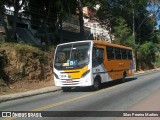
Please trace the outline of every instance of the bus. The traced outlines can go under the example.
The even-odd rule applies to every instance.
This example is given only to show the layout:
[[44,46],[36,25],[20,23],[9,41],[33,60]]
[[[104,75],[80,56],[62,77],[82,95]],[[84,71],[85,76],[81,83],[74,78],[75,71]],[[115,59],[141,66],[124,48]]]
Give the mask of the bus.
[[80,41],[65,43],[57,45],[55,52],[54,59],[53,67],[54,75],[54,79],[55,85],[61,87],[64,92],[69,91],[74,87],[85,87],[89,86],[94,90],[99,90],[101,86],[101,82],[102,83],[114,80],[121,79],[124,83],[125,77],[132,76],[134,73],[135,69],[135,65],[133,57],[133,52],[132,48],[116,44],[112,44],[104,41],[92,40],[86,40],[84,41]]

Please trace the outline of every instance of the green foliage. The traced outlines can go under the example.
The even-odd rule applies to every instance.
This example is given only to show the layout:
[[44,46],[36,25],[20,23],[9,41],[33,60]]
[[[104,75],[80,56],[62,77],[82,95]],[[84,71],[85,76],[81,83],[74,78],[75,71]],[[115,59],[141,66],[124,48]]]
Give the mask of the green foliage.
[[142,58],[148,61],[155,61],[155,54],[158,50],[156,46],[153,42],[147,42],[143,44],[142,44],[139,49],[141,58]]
[[47,63],[48,61],[48,60],[44,53],[43,52],[39,52],[37,58],[39,59],[40,63]]
[[156,53],[155,66],[160,67],[160,44],[157,44],[157,51],[159,52]]
[[8,59],[6,53],[6,51],[5,50],[1,50],[0,53],[0,72],[8,63]]
[[99,4],[99,0],[81,0],[83,6],[87,6],[91,8],[93,8],[98,2]]
[[155,63],[154,63],[156,67],[160,67],[160,55],[157,55],[156,58]]
[[[156,38],[158,43],[160,43],[160,33],[159,30],[157,35],[156,33]],[[159,47],[160,49],[160,44]]]
[[33,24],[42,24],[41,21],[46,22],[53,26],[54,28],[56,25],[57,21],[59,21],[60,17],[65,18],[65,17],[76,13],[77,2],[74,0],[44,0],[46,1],[40,0],[29,0],[29,10],[26,10],[26,13],[31,15]]
[[38,52],[39,50],[40,49],[27,44],[16,44],[16,50],[18,54],[19,55],[21,55],[18,57],[22,58],[21,57],[26,55],[27,53]]
[[160,44],[157,44],[157,48],[160,53]]
[[[133,30],[133,20],[134,20],[135,36],[135,42],[141,44],[146,42],[144,41],[154,41],[153,35],[155,19],[154,20],[155,16],[152,16],[148,17],[150,13],[146,10],[146,8],[148,4],[148,0],[131,0],[133,1],[127,0],[113,0],[115,1],[107,0],[103,0],[101,1],[100,2],[100,7],[97,13],[97,15],[100,21],[102,26],[106,26],[104,27],[108,30],[110,30],[110,28],[112,33],[116,32],[114,31],[115,27],[119,27],[120,28],[118,24],[117,23],[117,18],[122,18],[125,20],[125,24],[126,24],[129,31]],[[124,25],[124,30],[122,28],[122,32],[126,30]],[[131,36],[129,38],[133,39]],[[125,36],[124,34],[122,35]],[[131,44],[130,46],[132,46]],[[134,16],[134,19],[133,18]]]
[[54,55],[55,51],[56,46],[55,48],[55,46],[52,46],[48,48],[48,52],[53,55]]
[[131,36],[131,31],[127,24],[126,23],[126,22],[123,18],[119,17],[121,18],[117,18],[116,22],[117,26],[114,27],[115,42],[119,44],[128,46],[133,47],[134,46],[134,42],[133,39],[134,41],[132,34]]
[[42,51],[46,51],[50,53],[54,53],[56,47],[54,46],[49,46],[45,45],[41,47],[41,48]]
[[[16,47],[17,54],[20,61],[23,62],[24,62],[24,63],[21,67],[21,73],[24,73],[24,68],[25,64],[27,61],[24,61],[27,53],[31,54],[32,53],[37,59],[38,57],[38,59],[40,63],[44,63],[44,64],[48,62],[48,58],[47,57],[44,53],[44,52],[40,50],[40,48],[35,47],[25,44],[17,44]],[[50,47],[46,49],[45,48],[45,52],[47,49],[48,52],[53,53],[54,47]]]

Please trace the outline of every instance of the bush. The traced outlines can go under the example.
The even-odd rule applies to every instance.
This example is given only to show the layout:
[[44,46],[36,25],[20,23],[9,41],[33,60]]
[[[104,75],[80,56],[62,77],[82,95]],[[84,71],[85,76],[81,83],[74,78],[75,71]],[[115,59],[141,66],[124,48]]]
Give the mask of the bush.
[[44,56],[46,55],[42,52],[39,52],[37,58],[39,59],[40,63],[47,63],[48,61],[47,56]]
[[140,57],[145,60],[150,61],[155,61],[155,54],[158,50],[156,46],[153,42],[147,42],[143,44],[142,44],[139,49],[140,53]]
[[17,44],[16,47],[17,53],[21,55],[21,56],[25,56],[27,54],[25,53],[38,52],[39,50],[39,49],[30,45],[26,44]]
[[156,67],[160,67],[160,56],[156,56],[156,59],[154,64]]

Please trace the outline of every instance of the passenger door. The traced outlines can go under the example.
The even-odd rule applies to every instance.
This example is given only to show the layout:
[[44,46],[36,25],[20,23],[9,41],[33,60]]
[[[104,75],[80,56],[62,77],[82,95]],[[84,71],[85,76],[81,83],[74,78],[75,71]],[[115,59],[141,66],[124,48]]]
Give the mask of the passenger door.
[[104,57],[106,57],[105,54],[105,47],[101,46],[97,46],[93,48],[92,61],[93,74],[94,78],[98,75],[100,75],[101,79],[101,83],[102,82],[106,81],[108,77],[106,73],[106,69],[104,63],[106,58]]

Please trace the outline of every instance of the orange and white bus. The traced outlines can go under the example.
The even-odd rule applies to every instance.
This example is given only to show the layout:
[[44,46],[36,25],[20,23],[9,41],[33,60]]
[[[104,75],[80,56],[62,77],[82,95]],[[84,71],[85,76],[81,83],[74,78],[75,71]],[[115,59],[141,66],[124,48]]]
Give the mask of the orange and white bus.
[[90,86],[95,90],[96,90],[100,89],[100,85],[105,82],[114,80],[119,79],[125,80],[125,77],[131,76],[134,74],[135,68],[135,64],[133,58],[133,54],[132,48],[120,45],[108,43],[103,41],[91,40],[87,40],[85,41],[79,41],[61,44],[58,45],[55,52],[53,69],[54,71],[54,81],[56,86],[60,86],[64,92],[69,90],[73,87],[81,87]]

